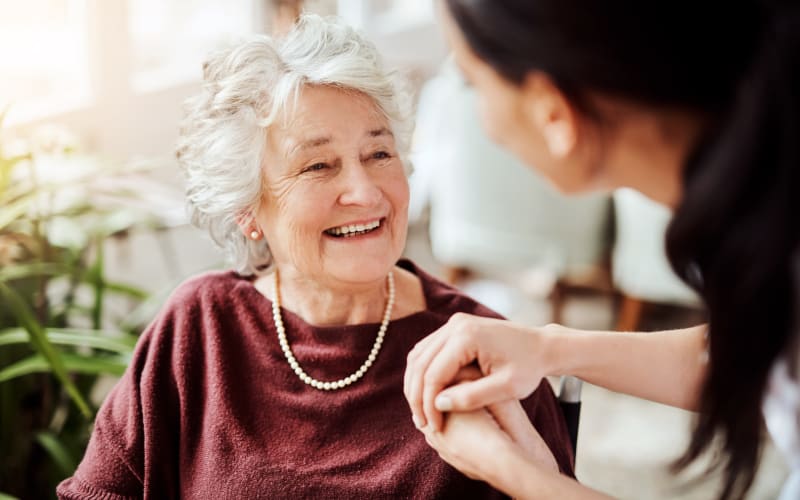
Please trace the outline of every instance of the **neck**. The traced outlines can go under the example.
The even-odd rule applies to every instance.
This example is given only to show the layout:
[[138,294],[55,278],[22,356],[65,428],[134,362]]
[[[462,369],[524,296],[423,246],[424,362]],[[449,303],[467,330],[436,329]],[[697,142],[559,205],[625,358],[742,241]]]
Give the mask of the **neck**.
[[[367,283],[335,285],[324,284],[301,275],[292,269],[281,268],[276,271],[279,277],[280,305],[300,316],[308,323],[319,326],[349,325],[380,322],[386,307],[388,296],[386,277]],[[265,276],[262,292],[274,301],[274,294],[272,290],[273,276]]]
[[609,171],[619,182],[610,181],[619,187],[630,187],[636,189],[655,201],[674,209],[680,203],[683,187],[683,172],[686,159],[692,150],[704,128],[704,121],[694,113],[677,111],[664,111],[652,112],[628,109],[623,111],[614,127],[610,144],[606,154],[604,163],[610,167]]

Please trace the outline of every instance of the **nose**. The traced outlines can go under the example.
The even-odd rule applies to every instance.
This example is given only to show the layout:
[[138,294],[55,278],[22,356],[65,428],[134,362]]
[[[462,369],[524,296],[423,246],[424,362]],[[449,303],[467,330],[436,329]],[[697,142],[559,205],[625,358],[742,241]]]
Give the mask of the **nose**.
[[344,166],[345,175],[342,178],[342,191],[339,197],[339,202],[343,205],[351,205],[369,207],[378,205],[382,199],[383,194],[375,178],[372,177],[376,174],[369,171],[367,166],[360,161],[355,159],[348,162]]

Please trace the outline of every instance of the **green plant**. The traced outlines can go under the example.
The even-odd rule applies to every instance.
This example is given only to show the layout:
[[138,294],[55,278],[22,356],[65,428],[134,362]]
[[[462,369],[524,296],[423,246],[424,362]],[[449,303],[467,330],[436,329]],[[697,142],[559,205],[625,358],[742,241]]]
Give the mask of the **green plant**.
[[123,304],[127,313],[144,302],[147,293],[132,286],[109,281],[105,275],[103,244],[108,237],[122,237],[132,229],[158,226],[158,218],[134,205],[138,195],[125,185],[132,168],[101,164],[62,145],[45,153],[31,152],[12,156],[0,150],[0,491],[27,498],[53,497],[56,483],[73,472],[87,443],[98,402],[89,397],[100,383],[124,372],[134,347],[139,326],[128,320],[129,315],[108,310],[108,303]]

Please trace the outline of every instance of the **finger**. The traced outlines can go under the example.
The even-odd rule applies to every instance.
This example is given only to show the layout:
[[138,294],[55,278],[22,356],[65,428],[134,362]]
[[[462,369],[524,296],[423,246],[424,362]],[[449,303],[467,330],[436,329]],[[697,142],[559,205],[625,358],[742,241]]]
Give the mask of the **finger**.
[[420,428],[426,425],[422,403],[423,377],[427,366],[448,338],[444,326],[418,343],[409,355],[404,378],[404,393],[411,409],[415,424]]
[[442,327],[427,338],[431,339],[423,345],[418,344],[409,355],[408,363],[406,367],[404,389],[404,393],[409,404],[415,424],[418,428],[424,427],[427,423],[425,416],[422,399],[423,391],[423,381],[425,372],[430,362],[437,354],[447,339],[445,332],[442,332]]
[[527,439],[527,435],[535,430],[528,417],[521,405],[517,400],[509,400],[488,405],[488,410],[502,429],[508,433],[515,442],[519,442],[521,437]]
[[[504,401],[515,399],[513,395],[508,393],[506,388],[505,377],[499,372],[484,376],[475,380],[463,382],[449,387],[438,394],[434,401],[435,408],[441,411],[470,411]],[[433,365],[429,368],[430,372],[439,369]]]
[[437,409],[434,403],[435,398],[443,389],[451,384],[460,370],[475,360],[475,354],[470,340],[463,335],[455,336],[451,335],[429,363],[423,375],[422,404],[426,420],[436,430],[440,430],[442,426],[442,416],[441,411],[450,411],[446,404]]
[[519,402],[515,400],[491,405],[488,409],[499,426],[505,431],[512,441],[519,445],[529,456],[544,466],[555,471],[559,470],[558,463],[546,443],[533,425]]
[[439,338],[441,337],[440,330],[438,330],[418,341],[416,344],[407,355],[407,363],[403,381],[404,393],[408,400],[409,396],[406,390],[410,387],[411,377],[413,370],[408,369],[409,366],[415,366],[417,360],[423,352],[426,352],[431,343],[435,342]]
[[479,368],[473,364],[471,364],[461,368],[458,372],[453,379],[453,384],[471,381],[481,378],[482,374]]

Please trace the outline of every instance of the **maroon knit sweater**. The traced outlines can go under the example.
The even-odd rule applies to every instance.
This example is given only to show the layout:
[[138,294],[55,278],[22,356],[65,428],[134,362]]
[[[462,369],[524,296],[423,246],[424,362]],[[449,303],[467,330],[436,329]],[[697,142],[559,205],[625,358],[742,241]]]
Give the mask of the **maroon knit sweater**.
[[[87,451],[74,476],[59,484],[56,492],[61,499],[193,498],[318,498],[323,499],[368,498],[504,498],[485,483],[469,479],[442,461],[413,426],[402,388],[406,356],[415,343],[445,323],[455,311],[494,317],[499,315],[428,275],[406,260],[399,264],[421,278],[427,309],[391,322],[377,361],[360,381],[339,391],[323,392],[304,384],[291,370],[279,346],[271,312],[271,303],[253,287],[252,281],[233,272],[213,272],[189,280],[175,291],[160,314],[142,335],[129,368],[101,407]],[[332,327],[312,327],[290,311],[282,310],[287,336],[298,361],[310,376],[323,380],[339,379],[355,371],[369,355],[379,324]],[[563,472],[573,476],[571,451],[563,418],[548,382],[523,403],[532,421],[550,447]]]

